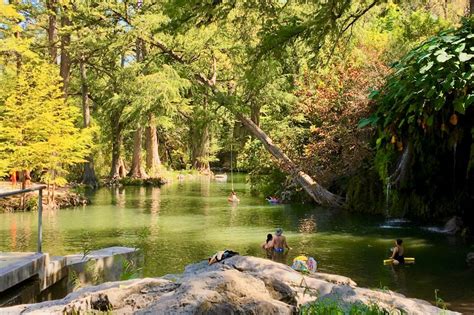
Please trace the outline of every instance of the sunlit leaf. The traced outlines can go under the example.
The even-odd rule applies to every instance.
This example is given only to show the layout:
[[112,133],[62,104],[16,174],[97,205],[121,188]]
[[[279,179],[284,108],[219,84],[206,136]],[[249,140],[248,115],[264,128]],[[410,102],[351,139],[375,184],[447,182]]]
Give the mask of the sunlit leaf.
[[453,56],[454,55],[448,54],[444,51],[438,55],[436,59],[438,62],[443,63],[447,61],[453,57]]
[[431,61],[429,62],[424,66],[421,68],[419,72],[422,74],[423,74],[429,70],[431,69],[434,64],[435,63]]
[[474,55],[474,54],[468,54],[463,52],[459,54],[459,59],[462,63],[463,62],[470,60]]

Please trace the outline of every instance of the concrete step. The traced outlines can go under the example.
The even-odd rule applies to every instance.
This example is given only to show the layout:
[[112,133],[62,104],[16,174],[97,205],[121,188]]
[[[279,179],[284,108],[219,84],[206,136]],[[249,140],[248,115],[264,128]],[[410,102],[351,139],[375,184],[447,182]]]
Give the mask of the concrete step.
[[28,252],[27,253],[13,252],[5,253],[0,251],[0,293],[22,282],[35,276],[39,276],[43,272],[46,258],[49,255],[45,254]]
[[41,283],[41,291],[46,289],[58,282],[69,274],[66,265],[67,261],[65,257],[61,256],[54,256],[50,257],[48,254],[48,258],[45,263],[44,274],[40,275]]

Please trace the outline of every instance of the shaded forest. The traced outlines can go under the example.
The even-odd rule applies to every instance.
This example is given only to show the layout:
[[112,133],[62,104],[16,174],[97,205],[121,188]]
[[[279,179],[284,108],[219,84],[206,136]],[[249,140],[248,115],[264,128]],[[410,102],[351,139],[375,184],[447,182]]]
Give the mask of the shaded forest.
[[100,184],[128,183],[145,180],[159,183],[184,171],[211,175],[213,170],[228,170],[231,166],[247,173],[254,193],[265,195],[278,195],[288,202],[312,201],[323,205],[361,211],[430,219],[458,215],[473,223],[474,175],[474,96],[472,79],[474,64],[473,4],[468,1],[421,0],[413,1],[184,1],[180,0],[92,2],[49,0],[45,1],[12,1],[0,4],[0,172],[7,178],[16,173],[24,185],[28,178],[46,183],[52,188],[74,182],[94,187]]

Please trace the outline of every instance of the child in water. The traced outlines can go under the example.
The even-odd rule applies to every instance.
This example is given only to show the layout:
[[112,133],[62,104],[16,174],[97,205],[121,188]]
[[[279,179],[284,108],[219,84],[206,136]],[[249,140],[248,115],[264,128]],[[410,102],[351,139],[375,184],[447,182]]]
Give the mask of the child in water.
[[405,263],[404,254],[403,240],[401,239],[397,239],[395,242],[396,247],[392,248],[392,256],[389,258],[393,259],[393,264],[397,265],[399,264],[403,264]]

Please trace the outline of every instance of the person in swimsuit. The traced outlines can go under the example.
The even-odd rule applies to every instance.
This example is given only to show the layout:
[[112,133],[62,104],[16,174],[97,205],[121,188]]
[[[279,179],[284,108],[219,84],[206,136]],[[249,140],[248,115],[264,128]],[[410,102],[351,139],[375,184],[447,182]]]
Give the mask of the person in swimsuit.
[[273,248],[274,252],[279,253],[283,253],[286,247],[289,250],[292,248],[288,246],[286,239],[286,237],[282,235],[283,231],[283,229],[278,227],[275,233],[275,236],[273,236],[273,242],[272,240],[273,246]]
[[272,249],[273,245],[273,235],[271,234],[267,234],[267,238],[265,242],[261,245],[262,249],[263,249],[267,250]]
[[228,201],[231,202],[236,203],[234,202],[238,202],[240,201],[235,192],[236,191],[232,191],[230,196],[228,197]]
[[405,262],[404,257],[404,253],[403,240],[401,239],[397,239],[395,242],[396,248],[395,246],[392,250],[392,256],[389,258],[393,259],[393,264],[397,265],[400,264],[404,264]]

